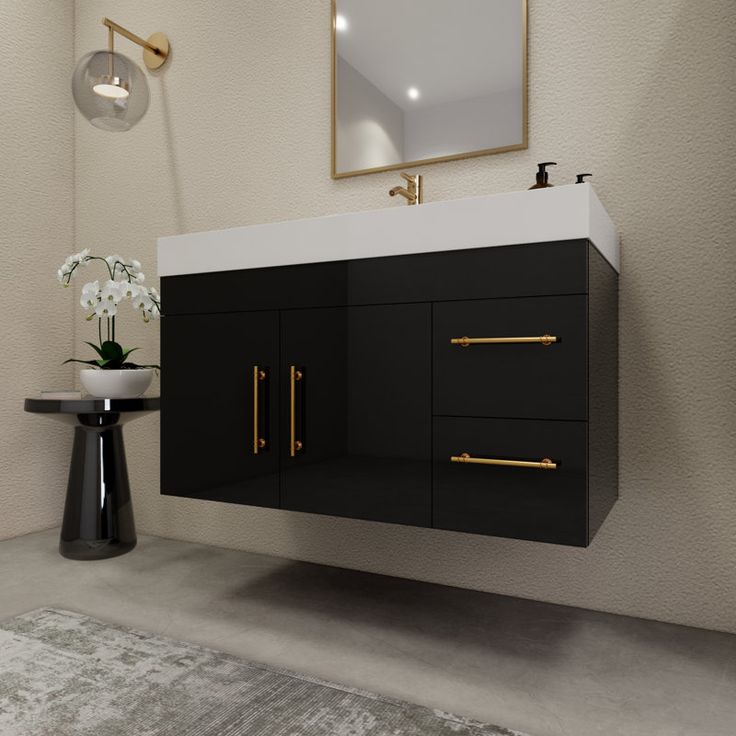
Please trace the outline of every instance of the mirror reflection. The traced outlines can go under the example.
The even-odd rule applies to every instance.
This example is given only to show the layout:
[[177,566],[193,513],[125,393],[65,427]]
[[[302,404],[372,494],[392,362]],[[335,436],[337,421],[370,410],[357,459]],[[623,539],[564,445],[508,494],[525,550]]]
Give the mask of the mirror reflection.
[[333,175],[339,177],[430,161],[445,160],[525,148],[527,143],[526,102],[526,0],[333,0]]

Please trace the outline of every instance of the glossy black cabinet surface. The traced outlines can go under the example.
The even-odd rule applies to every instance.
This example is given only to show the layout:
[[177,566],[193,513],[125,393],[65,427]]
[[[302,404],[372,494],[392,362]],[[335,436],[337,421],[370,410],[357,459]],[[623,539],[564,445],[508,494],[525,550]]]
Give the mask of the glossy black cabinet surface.
[[[431,525],[431,417],[427,409],[430,400],[431,332],[430,304],[291,310],[282,314],[282,365],[297,368],[303,377],[295,386],[298,440],[303,444],[293,457],[286,457],[282,466],[282,507],[286,509],[424,526]],[[282,405],[290,404],[290,381],[282,383]],[[290,422],[283,422],[282,443],[290,443]]]
[[[587,427],[585,422],[441,417],[435,420],[435,458],[434,525],[439,528],[580,546],[587,545],[587,484],[586,473]],[[558,466],[554,471],[511,467],[475,465],[449,462],[463,452],[475,457],[514,460],[554,460]]]
[[318,263],[164,277],[161,285],[166,288],[166,314],[216,313],[258,310],[378,304],[422,303],[458,300],[574,294],[587,293],[589,240],[573,240],[546,244],[532,244]]
[[[166,385],[165,411],[161,417],[162,444],[161,469],[162,493],[279,508],[279,447],[274,431],[277,424],[277,390],[279,382],[278,338],[279,313],[272,311],[215,315],[191,315],[166,318],[162,342],[162,364],[172,367],[161,376]],[[268,429],[267,446],[254,453],[254,366],[259,366],[267,375],[259,386],[260,436]],[[202,386],[203,376],[207,378],[206,386]],[[214,356],[211,364],[205,356]]]
[[[441,303],[434,306],[434,410],[436,415],[566,419],[587,420],[587,320],[586,295],[572,296],[479,300]],[[548,335],[555,336],[556,342],[546,345],[542,343],[519,344],[515,343],[484,344],[464,346],[450,343],[453,338],[474,337],[511,338]]]
[[[166,312],[162,326],[162,492],[166,494],[577,546],[587,546],[617,498],[618,275],[588,240],[557,242],[167,277],[161,281]],[[535,342],[458,345],[450,340],[460,338],[534,338]],[[210,371],[210,391],[201,391],[202,366],[196,355],[224,355]],[[548,334],[556,339],[548,344],[535,339]],[[483,462],[454,462],[460,456]]]

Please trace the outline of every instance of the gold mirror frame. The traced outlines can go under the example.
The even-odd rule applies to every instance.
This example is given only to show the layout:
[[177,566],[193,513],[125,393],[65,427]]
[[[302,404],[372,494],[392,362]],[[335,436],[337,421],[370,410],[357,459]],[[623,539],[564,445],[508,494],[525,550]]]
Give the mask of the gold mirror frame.
[[528,113],[529,103],[528,74],[528,0],[522,0],[522,28],[523,80],[522,85],[523,93],[523,139],[520,144],[490,149],[486,149],[446,156],[403,162],[386,166],[338,173],[336,169],[337,135],[336,107],[337,85],[336,73],[337,67],[337,31],[336,27],[337,7],[337,0],[331,0],[331,26],[332,38],[331,55],[332,59],[331,122],[331,173],[333,179],[338,179],[432,164],[479,157],[529,149],[529,117]]

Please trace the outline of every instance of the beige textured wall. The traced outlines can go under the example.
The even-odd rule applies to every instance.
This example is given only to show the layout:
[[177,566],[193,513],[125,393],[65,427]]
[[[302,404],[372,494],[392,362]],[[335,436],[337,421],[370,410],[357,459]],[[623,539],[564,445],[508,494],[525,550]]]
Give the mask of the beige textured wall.
[[3,98],[0,125],[0,325],[0,540],[59,524],[65,488],[71,435],[62,425],[23,412],[22,399],[46,388],[69,388],[72,383],[72,369],[60,365],[70,352],[72,293],[64,291],[54,278],[59,264],[71,252],[73,217],[73,114],[68,77],[72,63],[73,3],[42,0],[0,0],[0,89]]
[[[154,417],[129,426],[127,435],[139,528],[144,532],[402,576],[736,632],[736,498],[732,456],[736,448],[734,298],[736,211],[734,199],[736,88],[733,63],[736,16],[732,0],[652,0],[531,0],[531,146],[528,151],[424,168],[428,201],[520,189],[532,184],[536,160],[558,160],[555,180],[568,183],[578,171],[594,171],[595,185],[622,233],[624,246],[621,313],[621,498],[590,550],[583,550],[162,497],[158,495],[158,424]],[[191,0],[77,0],[77,55],[105,43],[98,20],[104,13],[144,34],[160,28],[170,34],[174,51],[168,70],[151,80],[152,102],[148,117],[129,134],[113,135],[94,130],[77,116],[76,217],[80,243],[140,256],[152,274],[157,235],[400,205],[385,195],[397,178],[391,173],[333,182],[329,177],[329,0],[220,0],[216,3]],[[158,327],[134,327],[130,340],[145,347],[147,358],[156,358]],[[219,356],[210,356],[213,381]]]

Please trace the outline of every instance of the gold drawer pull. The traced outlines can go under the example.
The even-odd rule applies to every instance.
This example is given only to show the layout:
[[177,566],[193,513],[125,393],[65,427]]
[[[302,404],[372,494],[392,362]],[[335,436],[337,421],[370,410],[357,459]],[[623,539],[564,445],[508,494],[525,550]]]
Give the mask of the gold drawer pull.
[[451,456],[450,461],[454,463],[458,463],[488,465],[523,468],[527,468],[545,470],[555,470],[559,467],[557,463],[548,458],[545,458],[539,462],[521,461],[471,457],[468,453],[463,453],[459,456]]
[[255,364],[253,367],[253,454],[258,455],[260,450],[265,449],[267,444],[266,439],[260,436],[259,397],[260,390],[259,383],[265,381],[267,377],[266,371]]
[[296,434],[296,383],[302,380],[303,375],[302,371],[297,369],[295,365],[290,365],[290,440],[289,451],[290,457],[295,457],[297,453],[303,449],[303,445],[302,441],[297,439]]
[[487,338],[472,338],[465,336],[458,338],[453,338],[450,340],[451,344],[466,347],[479,344],[526,344],[535,343],[547,346],[558,342],[558,337],[547,334],[536,337],[509,337]]

